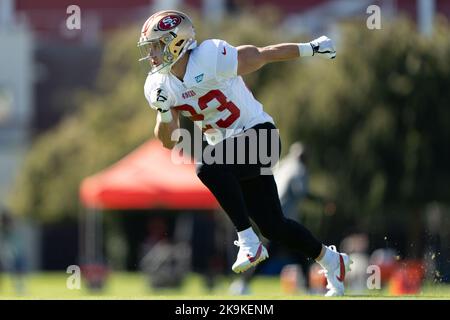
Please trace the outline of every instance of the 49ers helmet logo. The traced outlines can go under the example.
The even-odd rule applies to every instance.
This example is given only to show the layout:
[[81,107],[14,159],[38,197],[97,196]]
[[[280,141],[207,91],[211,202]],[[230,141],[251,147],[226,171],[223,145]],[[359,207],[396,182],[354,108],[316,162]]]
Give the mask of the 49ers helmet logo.
[[160,20],[158,23],[157,28],[162,31],[165,31],[173,29],[181,23],[181,17],[177,15],[168,15]]

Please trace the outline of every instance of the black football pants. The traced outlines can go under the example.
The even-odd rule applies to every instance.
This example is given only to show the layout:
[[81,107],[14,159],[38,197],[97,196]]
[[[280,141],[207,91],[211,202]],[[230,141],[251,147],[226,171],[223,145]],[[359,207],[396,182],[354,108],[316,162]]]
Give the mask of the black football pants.
[[[276,183],[272,174],[262,174],[262,169],[272,168],[275,163],[266,163],[267,158],[261,159],[258,155],[256,163],[251,162],[252,156],[249,152],[255,152],[255,140],[258,153],[264,144],[267,149],[266,155],[270,155],[270,159],[278,159],[281,149],[281,145],[277,129],[272,123],[262,123],[246,131],[243,135],[226,139],[214,146],[213,152],[219,148],[223,148],[223,156],[222,163],[212,163],[208,164],[204,161],[197,166],[197,174],[200,179],[214,195],[238,231],[245,230],[251,226],[249,217],[255,222],[263,236],[271,241],[278,242],[286,248],[295,252],[301,252],[306,256],[313,259],[320,255],[322,244],[303,225],[284,217],[279,199]],[[234,147],[234,161],[226,161],[227,149]],[[246,155],[244,163],[237,163],[237,156],[244,151]],[[278,144],[270,143],[276,140]]]

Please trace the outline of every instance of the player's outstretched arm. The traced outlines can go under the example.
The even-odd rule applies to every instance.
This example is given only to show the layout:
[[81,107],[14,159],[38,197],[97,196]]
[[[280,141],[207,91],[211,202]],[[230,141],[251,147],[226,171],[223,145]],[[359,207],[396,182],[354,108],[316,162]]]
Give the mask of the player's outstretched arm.
[[281,61],[286,61],[296,59],[300,57],[311,56],[317,55],[329,59],[333,59],[336,55],[336,51],[332,40],[324,36],[320,37],[308,43],[284,43],[262,47],[261,48],[251,45],[245,45],[237,47],[238,53],[238,75],[243,75],[251,73],[259,69],[269,63]]

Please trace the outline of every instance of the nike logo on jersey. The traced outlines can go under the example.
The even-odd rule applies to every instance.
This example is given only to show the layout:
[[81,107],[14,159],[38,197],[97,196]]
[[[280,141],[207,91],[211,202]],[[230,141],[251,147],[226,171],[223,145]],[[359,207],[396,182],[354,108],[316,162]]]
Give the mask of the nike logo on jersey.
[[222,54],[225,55],[226,55],[226,49],[224,46],[223,49]]

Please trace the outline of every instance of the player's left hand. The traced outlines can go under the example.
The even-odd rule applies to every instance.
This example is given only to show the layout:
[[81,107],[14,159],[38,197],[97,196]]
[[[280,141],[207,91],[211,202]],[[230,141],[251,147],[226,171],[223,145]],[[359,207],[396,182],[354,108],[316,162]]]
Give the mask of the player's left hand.
[[170,108],[170,105],[167,92],[164,88],[155,88],[150,94],[150,100],[151,104],[150,105],[156,110],[163,113],[168,112]]
[[317,55],[323,58],[330,59],[334,59],[336,56],[336,50],[333,41],[329,38],[325,36],[322,36],[310,42],[311,46],[313,49],[313,55]]
[[150,106],[158,111],[158,119],[164,123],[168,123],[172,121],[172,114],[170,110],[171,106],[169,99],[168,92],[164,88],[160,87],[153,90],[150,94]]

